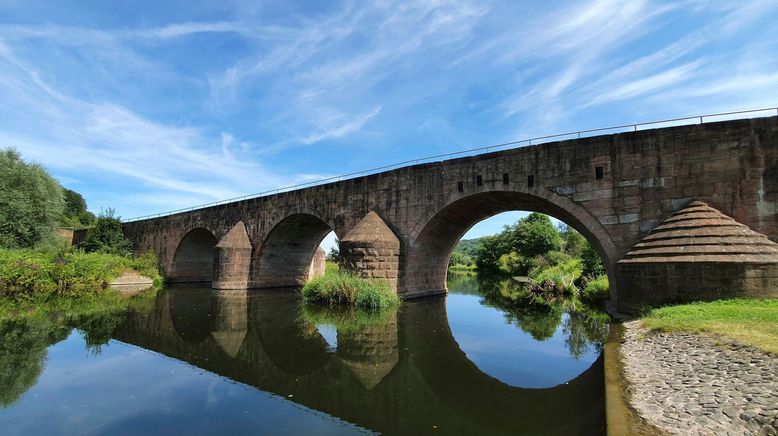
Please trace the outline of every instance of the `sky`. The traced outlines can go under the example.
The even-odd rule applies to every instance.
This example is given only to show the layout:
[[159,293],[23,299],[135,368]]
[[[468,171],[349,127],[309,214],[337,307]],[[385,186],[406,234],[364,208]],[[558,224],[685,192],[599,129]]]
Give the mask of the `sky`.
[[[168,211],[379,166],[403,160],[554,133],[699,114],[778,106],[778,0],[706,1],[593,0],[532,2],[472,0],[342,1],[70,1],[2,0],[0,7],[0,147],[16,147],[25,159],[40,162],[66,187],[83,194],[91,211],[112,207],[123,218]],[[514,213],[474,226],[467,238],[493,233],[518,216]]]

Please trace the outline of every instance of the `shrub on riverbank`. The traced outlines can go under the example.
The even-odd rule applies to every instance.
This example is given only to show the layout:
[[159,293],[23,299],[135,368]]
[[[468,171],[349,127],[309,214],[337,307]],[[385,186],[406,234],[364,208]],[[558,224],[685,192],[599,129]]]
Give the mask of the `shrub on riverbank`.
[[106,289],[110,281],[118,277],[125,271],[135,270],[152,279],[157,286],[163,282],[158,270],[156,257],[149,253],[135,259],[102,253],[85,253],[74,250],[44,251],[32,250],[16,250],[0,249],[0,298],[13,301],[34,300],[63,297],[68,298],[98,293]]
[[583,300],[592,303],[602,302],[608,299],[609,295],[609,283],[607,275],[603,274],[592,279],[586,280],[581,296]]
[[760,348],[778,355],[778,300],[770,299],[732,299],[710,302],[701,302],[670,306],[653,309],[644,316],[643,321],[644,325],[650,329],[662,331],[674,331],[707,332],[737,340]]
[[304,302],[332,305],[349,305],[373,310],[395,306],[399,303],[399,298],[386,281],[362,278],[348,273],[328,269],[325,275],[312,279],[302,288],[302,296]]

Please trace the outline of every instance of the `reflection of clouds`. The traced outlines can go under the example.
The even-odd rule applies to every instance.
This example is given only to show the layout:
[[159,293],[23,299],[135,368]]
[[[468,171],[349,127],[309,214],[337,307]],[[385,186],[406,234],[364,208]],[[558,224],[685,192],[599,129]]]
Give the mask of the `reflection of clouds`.
[[[448,322],[453,336],[460,348],[481,371],[507,384],[519,387],[536,388],[556,386],[574,379],[589,368],[600,355],[596,351],[588,350],[577,359],[570,354],[567,347],[563,330],[564,321],[558,325],[553,335],[548,340],[536,341],[531,335],[505,320],[505,312],[499,309],[482,305],[478,296],[449,294],[446,302]],[[563,321],[569,316],[564,314]]]
[[328,347],[328,351],[336,351],[338,343],[337,338],[337,331],[335,327],[331,325],[325,324],[318,324],[316,327],[319,333],[324,339],[327,343]]

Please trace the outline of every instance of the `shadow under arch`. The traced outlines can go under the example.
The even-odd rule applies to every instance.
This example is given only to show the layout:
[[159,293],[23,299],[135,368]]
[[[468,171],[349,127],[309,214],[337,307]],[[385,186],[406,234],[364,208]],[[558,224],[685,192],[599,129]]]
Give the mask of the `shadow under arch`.
[[447,318],[445,297],[435,297],[404,302],[402,313],[401,346],[414,350],[413,360],[415,368],[421,375],[427,385],[439,399],[458,414],[482,425],[491,427],[497,432],[509,429],[511,433],[532,434],[579,434],[581,429],[597,428],[604,419],[604,367],[602,354],[587,370],[568,382],[550,388],[523,388],[511,386],[485,373],[461,350],[452,333]]
[[452,201],[440,210],[428,214],[428,219],[421,222],[413,232],[415,237],[407,253],[406,272],[401,292],[407,297],[414,297],[445,292],[448,260],[456,244],[467,231],[478,222],[499,213],[515,210],[524,210],[543,213],[561,220],[582,234],[592,245],[602,258],[610,279],[612,297],[615,293],[615,284],[614,267],[617,255],[615,247],[610,237],[599,222],[584,208],[568,199],[546,191],[536,190],[530,192],[508,191],[493,191],[474,194]]
[[204,228],[195,228],[187,233],[181,240],[176,249],[171,266],[170,270],[167,274],[166,280],[171,283],[200,283],[211,282],[213,278],[215,247],[218,241],[212,232]]
[[286,217],[276,224],[268,234],[252,262],[252,277],[250,281],[251,288],[271,288],[300,286],[306,283],[309,277],[310,266],[315,253],[324,237],[333,229],[329,224],[317,216],[307,213],[298,213]]

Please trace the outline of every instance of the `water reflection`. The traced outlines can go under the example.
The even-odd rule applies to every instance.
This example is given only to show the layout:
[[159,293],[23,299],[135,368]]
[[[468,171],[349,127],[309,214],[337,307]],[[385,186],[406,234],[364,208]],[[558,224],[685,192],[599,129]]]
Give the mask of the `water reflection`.
[[[150,432],[165,430],[148,417],[159,416],[154,404],[176,404],[196,398],[203,386],[203,376],[219,406],[187,406],[177,415],[166,415],[166,422],[180,420],[180,429],[200,423],[213,431],[253,432],[272,419],[276,432],[340,432],[358,430],[341,424],[311,424],[305,420],[322,412],[372,431],[394,434],[441,432],[448,434],[602,434],[604,409],[602,360],[592,351],[583,354],[596,356],[564,384],[543,389],[517,387],[493,377],[462,348],[454,333],[459,321],[452,317],[452,304],[479,320],[479,307],[505,318],[507,312],[482,305],[480,296],[455,302],[461,295],[404,302],[400,309],[376,314],[301,307],[297,295],[287,289],[264,291],[215,291],[193,288],[173,288],[163,291],[149,311],[131,311],[116,319],[84,321],[86,344],[112,337],[109,355],[89,355],[92,363],[111,358],[111,373],[133,374],[134,384],[156,386],[131,419],[100,428],[123,432],[144,420]],[[1,334],[13,336],[3,340],[1,392],[25,390],[34,384],[46,355],[46,347],[68,335],[37,335],[9,326]],[[16,428],[41,431],[61,425],[45,404],[22,402],[0,411],[0,426],[14,421]],[[102,404],[103,412],[112,404],[127,414],[126,387],[99,374],[103,365],[94,365],[95,380],[100,380],[100,389],[89,389],[90,401]],[[275,403],[256,409],[257,399],[234,393],[230,379],[299,406],[293,411]],[[548,323],[564,326],[565,336],[582,351],[591,344],[586,327],[567,315]],[[49,392],[57,402],[76,402],[80,391],[61,379]],[[73,362],[51,357],[47,367],[66,373]],[[189,366],[178,367],[177,360],[209,372],[179,380]],[[94,410],[87,408],[69,411],[81,422],[88,422]],[[21,374],[6,377],[8,367],[32,368],[33,376]],[[33,412],[52,416],[47,422],[26,423]],[[155,381],[167,371],[178,381],[171,385]],[[239,410],[253,410],[252,414],[225,412],[223,403]],[[502,357],[502,365],[517,368],[523,363]],[[143,349],[161,353],[137,356]],[[80,340],[71,336],[61,346]],[[120,359],[121,352],[136,357]],[[222,389],[233,393],[215,396]],[[522,315],[520,327],[529,321]],[[530,330],[547,331],[533,326]],[[529,325],[544,324],[536,320]]]
[[602,351],[609,329],[609,317],[605,312],[577,303],[564,303],[547,306],[530,305],[525,300],[517,298],[518,288],[525,285],[512,280],[493,276],[485,276],[472,273],[453,273],[448,275],[449,293],[456,295],[471,295],[480,297],[480,304],[498,309],[508,323],[512,324],[530,335],[537,341],[546,341],[560,333],[564,338],[565,344],[571,356],[578,359],[591,355],[598,356]]

